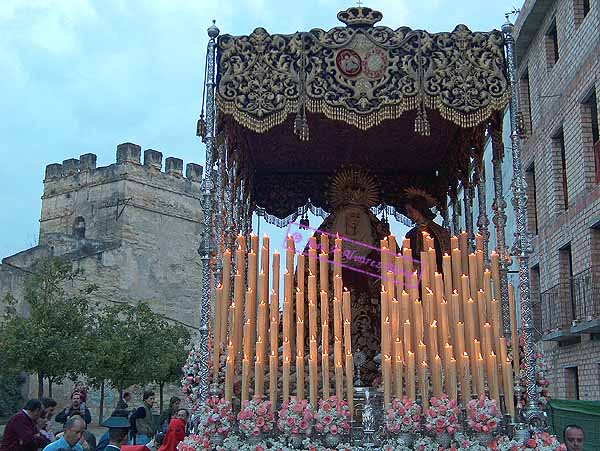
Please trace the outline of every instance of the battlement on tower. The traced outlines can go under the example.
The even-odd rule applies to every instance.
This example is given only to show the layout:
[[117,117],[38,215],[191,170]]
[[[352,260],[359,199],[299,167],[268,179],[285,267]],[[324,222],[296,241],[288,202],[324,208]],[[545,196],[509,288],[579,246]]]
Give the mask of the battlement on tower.
[[143,162],[141,146],[131,143],[122,143],[117,146],[116,153],[116,162],[108,166],[97,167],[97,155],[90,153],[84,154],[77,158],[66,159],[62,163],[54,163],[46,166],[44,184],[45,184],[44,197],[50,196],[85,185],[107,183],[114,181],[120,178],[146,178],[160,185],[185,192],[199,194],[201,181],[203,173],[203,167],[195,163],[188,163],[183,174],[184,164],[183,160],[175,157],[166,157],[163,170],[163,156],[162,152],[152,149],[143,150]]
[[170,156],[163,160],[163,153],[154,149],[143,150],[139,145],[132,143],[122,143],[117,146],[115,162],[107,166],[97,167],[97,155],[89,153],[46,166],[40,223],[40,242],[51,233],[78,234],[79,228],[85,229],[85,237],[105,241],[115,241],[141,238],[141,231],[146,232],[144,240],[151,242],[170,231],[187,230],[187,224],[200,225],[202,215],[201,206],[203,166],[189,162],[185,167],[182,159]]

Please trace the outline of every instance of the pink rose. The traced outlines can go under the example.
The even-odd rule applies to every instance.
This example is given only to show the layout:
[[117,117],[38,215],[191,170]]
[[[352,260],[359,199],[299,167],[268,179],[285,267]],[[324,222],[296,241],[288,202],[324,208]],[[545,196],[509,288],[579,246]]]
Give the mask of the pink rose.
[[309,426],[308,422],[304,420],[301,420],[299,425],[302,430],[307,430]]
[[337,426],[335,425],[331,425],[330,428],[330,433],[334,435],[336,435],[338,431],[337,430]]
[[265,425],[265,421],[263,417],[261,416],[256,419],[256,425],[259,427],[261,427]]
[[293,418],[289,417],[287,420],[287,425],[291,427],[292,426],[296,423],[295,422]]
[[325,415],[323,418],[323,420],[324,424],[328,425],[331,424],[332,420],[332,417],[328,415]]

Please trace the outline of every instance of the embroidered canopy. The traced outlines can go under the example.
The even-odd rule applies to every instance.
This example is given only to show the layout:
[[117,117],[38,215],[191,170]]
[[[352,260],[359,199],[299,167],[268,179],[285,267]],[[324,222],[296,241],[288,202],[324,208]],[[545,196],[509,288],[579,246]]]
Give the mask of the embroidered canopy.
[[365,7],[352,7],[337,16],[345,25],[326,31],[319,29],[287,35],[270,34],[260,27],[248,36],[221,35],[217,45],[217,76],[216,97],[218,112],[217,130],[230,151],[227,159],[235,159],[240,169],[237,177],[247,179],[246,185],[255,204],[277,218],[291,218],[308,203],[325,211],[329,208],[325,194],[328,181],[344,164],[358,165],[372,173],[380,184],[382,204],[402,211],[402,190],[408,186],[419,186],[434,195],[443,210],[447,193],[452,194],[468,172],[471,157],[480,159],[485,129],[509,101],[509,83],[506,75],[502,32],[496,30],[489,32],[471,32],[465,25],[459,25],[452,32],[434,33],[402,27],[395,30],[375,24],[383,18],[381,13]]

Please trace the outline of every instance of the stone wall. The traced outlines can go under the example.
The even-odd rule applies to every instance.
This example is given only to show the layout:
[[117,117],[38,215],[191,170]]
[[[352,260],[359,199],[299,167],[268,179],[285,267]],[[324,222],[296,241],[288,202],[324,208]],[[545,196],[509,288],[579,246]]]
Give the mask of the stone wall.
[[[585,17],[577,0],[538,1],[526,0],[516,24],[519,75],[524,117],[529,135],[523,143],[523,168],[531,172],[528,176],[530,184],[535,179],[535,187],[530,187],[530,212],[537,211],[537,233],[533,242],[535,250],[530,265],[539,271],[539,287],[533,287],[534,292],[544,292],[561,282],[568,283],[570,275],[565,250],[570,247],[572,259],[572,274],[577,274],[599,263],[600,234],[593,228],[600,218],[600,189],[595,178],[595,164],[591,134],[591,122],[584,103],[595,88],[599,100],[600,85],[596,80],[600,79],[600,3],[592,0],[590,10]],[[560,398],[576,396],[566,388],[569,384],[567,368],[578,366],[579,380],[579,398],[584,399],[598,399],[600,395],[597,388],[600,383],[600,342],[583,335],[579,344],[572,340],[561,343],[545,343],[545,348],[554,367],[550,377],[552,395]],[[563,189],[563,167],[560,149],[562,137],[564,141],[567,189],[567,203]],[[554,62],[554,46],[552,32],[555,24],[559,58]],[[530,230],[535,234],[534,216],[529,214]]]

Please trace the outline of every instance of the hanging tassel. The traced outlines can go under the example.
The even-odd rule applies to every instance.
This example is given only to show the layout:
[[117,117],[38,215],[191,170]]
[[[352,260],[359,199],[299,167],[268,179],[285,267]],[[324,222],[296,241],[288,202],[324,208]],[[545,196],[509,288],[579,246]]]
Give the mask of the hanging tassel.
[[430,136],[431,131],[430,130],[430,125],[428,120],[425,106],[424,106],[422,102],[417,111],[417,115],[415,121],[415,132],[423,136]]
[[196,135],[201,138],[203,142],[205,142],[206,134],[206,122],[204,118],[204,114],[202,112],[197,122],[197,128]]
[[299,225],[300,223],[299,228],[307,230],[308,229],[310,225],[309,220],[306,214],[305,214],[303,218],[300,220]]
[[307,119],[306,114],[306,110],[303,102],[302,102],[296,114],[294,125],[294,133],[303,141],[309,141],[309,128]]

